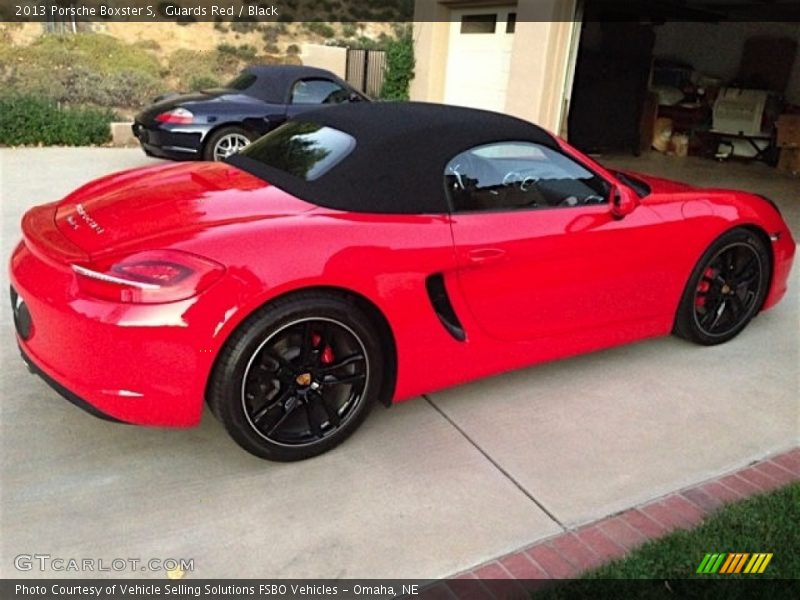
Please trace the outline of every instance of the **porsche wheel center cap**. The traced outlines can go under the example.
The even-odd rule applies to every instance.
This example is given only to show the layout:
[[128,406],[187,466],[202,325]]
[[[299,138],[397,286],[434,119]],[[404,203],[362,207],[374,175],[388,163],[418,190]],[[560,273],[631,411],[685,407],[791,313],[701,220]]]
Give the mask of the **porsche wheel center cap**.
[[312,381],[312,377],[310,373],[302,373],[296,377],[296,383],[301,386],[306,387],[310,385]]

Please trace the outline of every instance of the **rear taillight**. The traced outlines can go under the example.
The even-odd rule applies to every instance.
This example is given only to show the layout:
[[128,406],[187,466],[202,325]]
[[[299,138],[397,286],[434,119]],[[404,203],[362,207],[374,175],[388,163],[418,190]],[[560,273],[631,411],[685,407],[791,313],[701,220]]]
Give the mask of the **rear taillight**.
[[82,293],[92,297],[115,302],[141,304],[165,303],[188,299],[204,291],[224,275],[224,267],[216,262],[188,253],[172,250],[159,250],[138,253],[117,261],[87,265],[73,265],[79,289]]
[[192,112],[184,108],[177,108],[158,114],[155,118],[155,120],[162,123],[179,124],[190,124],[193,122],[194,116]]

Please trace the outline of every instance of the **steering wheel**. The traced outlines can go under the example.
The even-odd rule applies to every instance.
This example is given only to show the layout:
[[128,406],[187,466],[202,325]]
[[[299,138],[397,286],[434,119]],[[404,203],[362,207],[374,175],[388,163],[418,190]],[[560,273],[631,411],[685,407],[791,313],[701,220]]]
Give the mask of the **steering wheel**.
[[519,171],[509,171],[504,177],[502,181],[503,185],[506,186],[518,184],[520,191],[526,192],[532,188],[538,182],[539,178],[529,175],[525,175]]

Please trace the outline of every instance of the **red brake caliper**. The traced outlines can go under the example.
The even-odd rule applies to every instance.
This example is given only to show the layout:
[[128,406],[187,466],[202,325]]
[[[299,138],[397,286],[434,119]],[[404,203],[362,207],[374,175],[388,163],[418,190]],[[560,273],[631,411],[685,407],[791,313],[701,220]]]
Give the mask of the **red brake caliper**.
[[704,307],[706,303],[706,295],[700,295],[708,292],[711,286],[709,280],[712,280],[716,275],[715,271],[712,267],[708,267],[704,272],[703,277],[697,287],[698,294],[696,295],[695,304],[698,307]]
[[321,355],[321,362],[324,364],[331,364],[334,360],[334,354],[332,348],[328,345],[326,345]]
[[[320,357],[323,364],[332,364],[335,358],[332,348],[328,345],[325,345]],[[322,340],[319,334],[314,333],[312,336],[312,343],[313,347],[317,348]]]

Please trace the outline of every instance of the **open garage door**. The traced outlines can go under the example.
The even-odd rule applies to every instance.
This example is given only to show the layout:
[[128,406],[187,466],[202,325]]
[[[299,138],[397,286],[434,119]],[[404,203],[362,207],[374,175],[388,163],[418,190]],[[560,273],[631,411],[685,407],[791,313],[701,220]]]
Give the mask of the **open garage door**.
[[453,10],[450,28],[447,70],[444,99],[445,103],[472,107],[503,112],[505,108],[507,88],[516,20],[516,9],[514,5],[500,7],[496,6],[470,9]]

